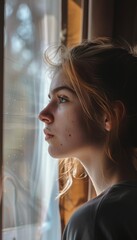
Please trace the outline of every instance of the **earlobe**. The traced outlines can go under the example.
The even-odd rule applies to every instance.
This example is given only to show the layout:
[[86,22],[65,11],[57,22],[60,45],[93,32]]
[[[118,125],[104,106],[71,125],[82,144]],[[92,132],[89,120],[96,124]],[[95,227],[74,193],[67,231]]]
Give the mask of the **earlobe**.
[[[124,119],[125,113],[125,107],[123,103],[124,102],[119,101],[115,101],[112,106],[113,106],[114,116],[115,116],[114,119],[115,120],[119,122],[119,123]],[[112,120],[109,116],[105,115],[104,120],[105,130],[107,131],[111,131],[112,127]],[[114,120],[113,123],[114,125]]]
[[109,119],[106,115],[104,121],[105,126],[105,130],[109,132],[111,131],[112,125],[111,119]]

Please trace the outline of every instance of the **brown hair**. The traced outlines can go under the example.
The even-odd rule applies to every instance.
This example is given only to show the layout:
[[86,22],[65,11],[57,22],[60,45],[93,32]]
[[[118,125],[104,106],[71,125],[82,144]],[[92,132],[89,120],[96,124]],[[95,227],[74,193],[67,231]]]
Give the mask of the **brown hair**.
[[[89,127],[94,126],[96,133],[96,144],[98,144],[105,141],[106,153],[109,158],[117,164],[117,159],[122,158],[123,151],[130,156],[130,158],[134,159],[135,153],[134,149],[137,147],[137,123],[136,125],[137,117],[137,88],[136,84],[137,78],[137,58],[133,49],[128,44],[115,42],[107,39],[100,39],[93,41],[86,41],[69,49],[61,45],[56,52],[59,57],[58,60],[58,64],[54,64],[51,60],[48,54],[48,50],[46,53],[46,60],[54,69],[58,69],[62,68],[69,78],[72,85],[78,97],[84,112],[86,121]],[[122,123],[118,119],[113,107],[114,101],[121,101],[125,107],[125,115]],[[102,128],[102,119],[103,113],[106,113],[113,123],[113,127],[109,134]],[[122,124],[125,127],[120,128]]]

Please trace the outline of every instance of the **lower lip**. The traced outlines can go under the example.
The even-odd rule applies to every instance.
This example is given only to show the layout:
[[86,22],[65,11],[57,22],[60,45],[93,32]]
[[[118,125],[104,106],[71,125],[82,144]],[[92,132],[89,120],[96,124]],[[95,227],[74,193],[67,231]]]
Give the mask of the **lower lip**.
[[47,134],[46,133],[45,138],[46,141],[51,139],[55,136],[53,135]]

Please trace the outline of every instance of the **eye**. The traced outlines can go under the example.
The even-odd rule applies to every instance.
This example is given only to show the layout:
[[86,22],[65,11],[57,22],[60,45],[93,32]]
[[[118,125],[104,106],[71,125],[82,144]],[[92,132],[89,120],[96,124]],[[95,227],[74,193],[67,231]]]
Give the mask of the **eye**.
[[51,102],[51,98],[50,98],[47,99],[49,104]]
[[59,102],[60,103],[64,103],[68,102],[68,98],[63,96],[58,96]]
[[48,102],[52,101],[51,100],[51,97],[49,93],[48,95]]

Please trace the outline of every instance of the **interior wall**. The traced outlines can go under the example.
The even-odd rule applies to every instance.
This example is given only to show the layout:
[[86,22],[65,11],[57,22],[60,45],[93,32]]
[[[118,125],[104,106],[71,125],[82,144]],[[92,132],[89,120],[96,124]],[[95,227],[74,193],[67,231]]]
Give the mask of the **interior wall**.
[[89,0],[89,20],[88,35],[88,39],[93,39],[101,36],[112,37],[113,33],[113,29],[114,13],[114,0]]
[[68,14],[67,31],[67,46],[72,45],[78,44],[81,40],[82,32],[82,10],[81,6],[80,1],[78,1],[68,0]]
[[115,22],[113,29],[113,36],[116,38],[121,37],[127,40],[131,45],[135,45],[137,42],[137,1],[135,0],[116,0],[115,5],[115,9],[114,24]]
[[89,0],[89,24],[88,35],[88,39],[93,39],[99,37],[109,37],[117,39],[124,39],[128,41],[131,45],[135,45],[137,41],[137,26],[136,28],[137,20],[137,1],[135,0],[103,0]]

